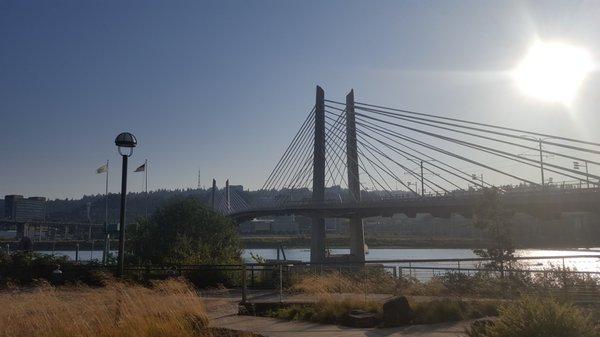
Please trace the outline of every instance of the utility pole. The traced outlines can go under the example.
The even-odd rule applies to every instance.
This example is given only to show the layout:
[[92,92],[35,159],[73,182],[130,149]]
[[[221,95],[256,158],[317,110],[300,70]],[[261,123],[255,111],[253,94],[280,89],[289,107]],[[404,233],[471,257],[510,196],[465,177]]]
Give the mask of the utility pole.
[[[325,144],[325,97],[324,90],[318,85],[316,91],[315,114],[314,144],[313,147],[313,178],[312,203],[319,204],[324,202],[325,192],[325,153],[326,149]],[[312,217],[311,236],[311,255],[310,259],[311,263],[320,263],[324,261],[325,255],[325,225],[324,218],[318,215]]]
[[[589,161],[585,160],[584,161],[586,176],[586,182],[587,188],[590,188],[589,176],[588,167],[588,162]],[[577,170],[580,170],[581,165],[578,161],[574,161],[573,164],[573,168]],[[580,186],[581,184],[581,179],[580,181]]]
[[423,166],[423,162],[421,159],[420,164],[420,170],[421,188],[421,195],[424,196],[425,189],[424,188],[424,177]]
[[538,139],[539,145],[539,153],[540,161],[541,179],[541,184],[543,188],[545,186],[544,169],[543,163],[544,165],[543,159],[542,140],[541,138]]
[[[361,199],[358,162],[357,143],[354,100],[354,91],[352,90],[346,95],[346,146],[347,162],[348,184],[349,191],[357,204]],[[362,219],[359,215],[354,215],[349,218],[350,238],[350,256],[357,262],[365,262],[365,248],[364,231]]]

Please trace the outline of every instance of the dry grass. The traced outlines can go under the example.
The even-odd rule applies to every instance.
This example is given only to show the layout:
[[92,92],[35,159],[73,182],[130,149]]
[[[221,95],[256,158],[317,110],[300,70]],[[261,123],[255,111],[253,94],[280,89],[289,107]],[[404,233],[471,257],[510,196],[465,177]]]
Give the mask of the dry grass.
[[382,293],[393,293],[397,286],[395,281],[392,276],[379,270],[371,270],[365,274],[361,270],[351,274],[347,273],[332,272],[319,275],[301,275],[293,282],[290,291],[315,295],[319,298],[327,299],[333,295],[343,293],[347,294]]
[[113,282],[102,288],[75,287],[55,288],[47,285],[26,291],[20,290],[0,294],[0,337],[19,337],[23,336],[56,337],[76,336],[89,337],[156,337],[227,336],[224,331],[207,329],[208,321],[202,301],[191,286],[181,280],[170,280],[155,283],[151,288]]

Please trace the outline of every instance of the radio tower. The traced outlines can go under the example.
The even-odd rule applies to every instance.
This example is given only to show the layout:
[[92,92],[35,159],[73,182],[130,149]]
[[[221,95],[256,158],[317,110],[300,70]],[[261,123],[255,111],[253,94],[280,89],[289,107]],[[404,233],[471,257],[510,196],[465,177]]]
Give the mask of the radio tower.
[[197,185],[197,189],[201,189],[201,171],[199,168],[198,172]]

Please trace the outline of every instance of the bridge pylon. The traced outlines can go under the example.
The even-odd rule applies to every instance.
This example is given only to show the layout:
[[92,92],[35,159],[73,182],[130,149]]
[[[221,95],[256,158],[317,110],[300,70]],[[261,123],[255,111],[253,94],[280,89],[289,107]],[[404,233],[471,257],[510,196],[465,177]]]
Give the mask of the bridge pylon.
[[[325,200],[325,157],[326,153],[325,116],[325,96],[324,91],[320,86],[316,86],[316,95],[314,125],[313,165],[312,198],[313,203],[323,203]],[[313,216],[311,228],[311,240],[310,261],[314,263],[319,263],[324,261],[325,257],[325,219],[321,216]]]
[[[346,158],[348,182],[348,188],[354,202],[358,203],[361,199],[357,146],[356,123],[355,119],[354,96],[354,92],[352,89],[346,96]],[[354,215],[349,218],[350,246],[350,256],[353,261],[360,262],[365,262],[365,249],[364,230],[361,215]]]

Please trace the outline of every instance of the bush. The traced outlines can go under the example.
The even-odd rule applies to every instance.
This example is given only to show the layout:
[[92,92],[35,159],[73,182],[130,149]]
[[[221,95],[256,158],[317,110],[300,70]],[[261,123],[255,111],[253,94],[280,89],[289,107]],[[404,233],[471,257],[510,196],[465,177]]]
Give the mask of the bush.
[[379,317],[381,313],[381,305],[375,302],[360,300],[352,298],[346,298],[341,300],[321,300],[314,304],[300,305],[293,305],[289,307],[280,309],[270,313],[270,316],[282,319],[294,320],[311,321],[319,323],[349,325],[348,317],[351,311],[359,310],[378,314]]
[[80,265],[69,261],[64,257],[56,257],[49,255],[45,255],[33,252],[24,252],[18,251],[10,254],[0,254],[0,288],[6,287],[10,285],[15,286],[24,286],[31,285],[39,280],[50,282],[54,281],[52,273],[59,265],[63,273],[59,282],[70,284],[81,283],[93,286],[99,286],[103,285],[107,277],[104,273],[84,265]]
[[466,301],[450,299],[443,299],[426,302],[421,302],[413,305],[414,317],[414,322],[420,324],[429,324],[479,318],[489,316],[494,316],[498,314],[498,303],[494,301]]
[[471,328],[466,333],[471,337],[519,337],[523,336],[532,337],[596,337],[600,336],[600,329],[594,325],[593,321],[579,310],[571,305],[563,304],[551,298],[538,298],[526,296],[516,302],[506,304],[500,310],[500,317],[493,325],[484,329],[479,329]]
[[207,208],[200,201],[191,199],[177,199],[170,202],[156,211],[149,220],[144,218],[139,220],[137,225],[132,227],[128,234],[128,252],[131,263],[145,265],[174,265],[197,264],[233,264],[241,262],[241,251],[236,226],[230,219]]

